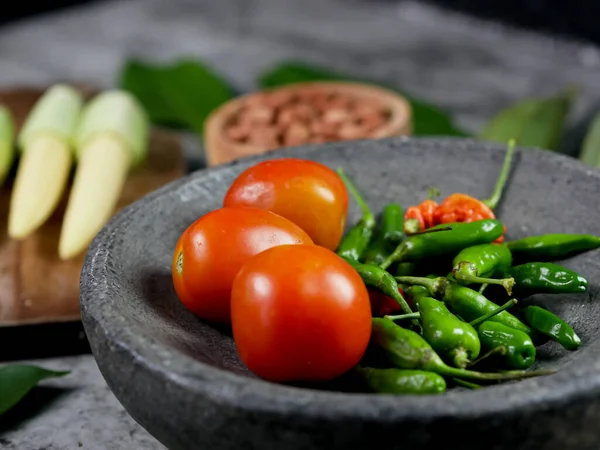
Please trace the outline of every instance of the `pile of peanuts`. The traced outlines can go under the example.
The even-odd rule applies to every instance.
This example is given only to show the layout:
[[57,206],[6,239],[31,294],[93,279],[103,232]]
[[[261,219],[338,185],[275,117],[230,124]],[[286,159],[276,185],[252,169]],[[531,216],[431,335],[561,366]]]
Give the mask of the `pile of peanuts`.
[[330,92],[316,88],[303,88],[294,90],[288,89],[256,93],[245,99],[241,107],[225,125],[224,130],[226,137],[233,142],[258,146],[268,150],[311,143],[369,138],[389,120],[390,112],[383,102],[374,99],[355,96],[346,93]]

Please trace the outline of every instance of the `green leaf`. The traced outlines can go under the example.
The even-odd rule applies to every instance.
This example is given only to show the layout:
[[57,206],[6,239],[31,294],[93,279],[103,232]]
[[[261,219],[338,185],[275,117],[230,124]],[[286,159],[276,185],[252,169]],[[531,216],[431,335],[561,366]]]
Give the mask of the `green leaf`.
[[189,59],[184,59],[168,65],[154,65],[136,60],[127,61],[122,70],[119,83],[122,88],[129,91],[140,101],[147,111],[152,123],[160,125],[188,128],[199,134],[203,134],[204,122],[211,112],[234,96],[233,91],[224,80],[211,70],[200,63]]
[[501,143],[505,143],[513,138],[518,146],[531,147],[536,147],[549,150],[557,150],[564,131],[566,120],[577,93],[576,89],[570,88],[550,97],[529,99],[520,101],[501,111],[485,125],[479,135],[479,139]]
[[378,84],[391,90],[398,92],[406,98],[411,104],[413,120],[413,136],[467,136],[467,133],[459,129],[454,125],[450,116],[439,108],[421,100],[417,99],[386,84],[374,82],[333,72],[325,69],[294,61],[286,61],[263,73],[259,78],[259,87],[264,88],[270,88],[295,83],[317,81],[354,81],[374,84]]
[[593,120],[584,139],[581,153],[579,159],[583,162],[591,166],[600,168],[600,113],[598,113]]
[[7,411],[15,405],[35,386],[41,381],[48,378],[64,376],[68,374],[68,371],[51,371],[40,367],[29,365],[14,365],[0,367],[0,415]]
[[478,137],[483,140],[501,143],[505,143],[512,139],[517,141],[517,137],[520,137],[527,122],[540,106],[539,100],[523,100],[508,107],[501,111],[484,126]]

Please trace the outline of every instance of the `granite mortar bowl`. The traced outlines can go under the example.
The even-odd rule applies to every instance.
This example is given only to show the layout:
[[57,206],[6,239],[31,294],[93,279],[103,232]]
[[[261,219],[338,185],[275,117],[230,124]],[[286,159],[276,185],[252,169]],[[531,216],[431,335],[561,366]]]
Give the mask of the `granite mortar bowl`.
[[[393,138],[376,141],[355,141],[288,149],[195,173],[156,191],[121,212],[97,235],[87,254],[81,278],[81,315],[97,363],[112,391],[136,421],[170,449],[368,449],[372,448],[433,449],[578,449],[600,449],[600,304],[600,252],[593,251],[562,262],[590,279],[589,293],[576,295],[535,296],[522,302],[546,305],[571,323],[584,342],[580,350],[569,353],[551,341],[538,349],[538,367],[560,369],[555,375],[471,390],[455,389],[438,396],[396,396],[343,392],[344,386],[307,387],[272,384],[253,377],[238,359],[230,330],[205,323],[191,314],[179,303],[172,286],[170,268],[173,249],[179,234],[199,216],[220,206],[226,190],[239,172],[265,158],[298,157],[317,160],[333,168],[341,166],[349,173],[375,211],[391,200],[415,205],[433,184],[446,195],[459,190],[483,198],[490,194],[505,153],[504,146],[459,139],[423,139]],[[587,168],[574,160],[548,151],[518,149],[516,163],[498,213],[507,226],[509,239],[551,232],[589,233],[600,234],[600,171]],[[361,215],[355,204],[350,205],[349,224]]]

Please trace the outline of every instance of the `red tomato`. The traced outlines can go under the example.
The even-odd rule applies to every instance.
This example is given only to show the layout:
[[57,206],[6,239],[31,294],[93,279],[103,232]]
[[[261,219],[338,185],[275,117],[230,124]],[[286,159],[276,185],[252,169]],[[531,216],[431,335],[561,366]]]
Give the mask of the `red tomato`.
[[269,211],[255,208],[221,208],[199,218],[184,231],[177,242],[172,263],[172,273],[175,290],[182,303],[195,314],[210,321],[226,323],[230,323],[230,297],[233,280],[244,263],[253,256],[271,247],[287,244],[312,244],[310,237],[299,227],[287,219]]
[[270,249],[250,259],[236,276],[232,290],[231,304],[233,335],[240,358],[252,372],[264,379],[280,382],[291,381],[324,381],[332,379],[348,371],[359,362],[368,345],[371,331],[371,311],[367,289],[357,272],[344,260],[328,249],[313,245],[285,245]]
[[223,206],[251,206],[269,210],[289,219],[305,230],[315,243],[331,250],[336,249],[343,235],[348,209],[348,193],[342,180],[333,170],[319,163],[301,159],[288,158],[265,161],[257,164],[242,172],[231,185],[224,199]]

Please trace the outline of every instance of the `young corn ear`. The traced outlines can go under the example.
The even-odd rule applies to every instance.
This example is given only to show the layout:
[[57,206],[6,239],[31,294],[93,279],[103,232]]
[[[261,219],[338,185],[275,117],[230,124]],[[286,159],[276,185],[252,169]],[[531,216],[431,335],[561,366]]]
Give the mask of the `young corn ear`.
[[59,257],[66,260],[76,256],[86,249],[93,238],[113,214],[128,173],[131,166],[142,161],[146,156],[148,144],[149,123],[145,111],[133,96],[124,91],[114,90],[99,94],[84,108],[77,134],[77,149],[78,165],[63,222],[59,244]]
[[55,85],[46,91],[34,106],[24,123],[18,138],[21,155],[11,198],[8,225],[9,237],[16,239],[24,239],[45,222],[55,210],[61,198],[67,183],[72,161],[74,133],[78,122],[83,100],[79,92],[67,85]]

